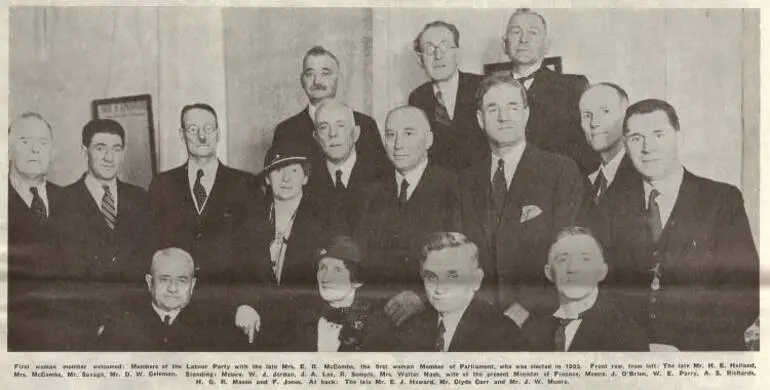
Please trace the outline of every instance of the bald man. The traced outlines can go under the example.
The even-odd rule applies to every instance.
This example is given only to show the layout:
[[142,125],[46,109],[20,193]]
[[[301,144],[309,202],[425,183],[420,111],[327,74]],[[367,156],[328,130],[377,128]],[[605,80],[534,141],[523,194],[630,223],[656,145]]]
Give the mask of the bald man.
[[360,210],[361,198],[360,194],[365,186],[383,176],[390,171],[390,165],[382,163],[381,159],[370,154],[358,153],[355,146],[361,134],[361,129],[354,119],[354,111],[348,106],[335,99],[327,99],[320,103],[315,112],[315,129],[313,136],[321,150],[324,158],[323,163],[315,166],[311,173],[307,191],[329,207],[330,215],[330,226],[341,229],[337,232],[349,234],[349,228]]
[[190,254],[182,249],[170,247],[159,250],[153,255],[149,273],[144,276],[151,298],[149,306],[145,301],[140,307],[120,310],[123,312],[105,325],[100,335],[102,346],[109,350],[132,351],[198,351],[229,350],[233,349],[237,334],[234,328],[227,329],[221,319],[217,317],[218,310],[190,304],[197,281],[195,274],[195,263]]
[[402,106],[391,111],[387,116],[384,138],[386,151],[392,164],[391,173],[369,186],[365,195],[362,216],[354,231],[359,241],[367,251],[367,269],[371,271],[366,286],[376,289],[377,296],[387,298],[386,311],[397,324],[424,308],[424,301],[416,291],[422,291],[419,275],[419,265],[412,253],[422,235],[446,230],[450,223],[451,185],[454,177],[450,172],[429,160],[428,153],[433,141],[429,119],[421,109],[411,106]]

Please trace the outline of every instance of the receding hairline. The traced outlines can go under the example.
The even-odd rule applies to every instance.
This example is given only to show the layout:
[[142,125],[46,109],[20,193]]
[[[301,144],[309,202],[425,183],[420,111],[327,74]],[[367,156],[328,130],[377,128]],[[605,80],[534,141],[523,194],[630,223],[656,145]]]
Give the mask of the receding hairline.
[[153,254],[150,267],[150,274],[153,274],[156,267],[156,263],[168,259],[180,260],[190,265],[191,273],[194,274],[195,266],[194,260],[190,254],[186,251],[179,248],[171,247],[158,250]]
[[540,21],[542,25],[545,32],[547,33],[548,29],[547,23],[543,15],[536,11],[529,8],[519,8],[514,11],[509,18],[506,27],[506,33],[510,30],[512,21],[516,16],[523,15],[529,15],[537,17]]
[[590,84],[583,92],[580,97],[580,102],[591,91],[597,90],[602,88],[610,90],[615,94],[620,102],[625,105],[628,106],[630,102],[627,93],[620,87],[615,84],[611,83],[603,82],[598,83]]
[[385,122],[386,128],[392,116],[397,113],[404,111],[410,111],[417,112],[419,117],[421,117],[421,122],[424,122],[425,127],[428,132],[432,131],[430,124],[430,121],[426,113],[421,109],[417,107],[409,105],[403,105],[393,109],[387,114]]
[[551,263],[554,253],[554,248],[562,241],[574,237],[585,237],[589,239],[597,250],[598,255],[601,257],[603,263],[607,263],[601,243],[598,240],[590,231],[580,230],[568,230],[566,229],[559,233],[556,239],[550,247],[548,251],[547,258],[547,263]]
[[316,121],[318,121],[318,117],[320,113],[324,110],[341,109],[345,112],[345,116],[351,125],[355,125],[354,111],[351,107],[344,103],[338,100],[334,99],[326,99],[320,104],[316,110],[315,115]]
[[23,113],[11,121],[9,125],[8,131],[9,135],[10,135],[14,127],[19,123],[26,120],[36,120],[45,124],[50,134],[51,138],[53,138],[53,133],[51,124],[40,114],[36,112],[29,111]]

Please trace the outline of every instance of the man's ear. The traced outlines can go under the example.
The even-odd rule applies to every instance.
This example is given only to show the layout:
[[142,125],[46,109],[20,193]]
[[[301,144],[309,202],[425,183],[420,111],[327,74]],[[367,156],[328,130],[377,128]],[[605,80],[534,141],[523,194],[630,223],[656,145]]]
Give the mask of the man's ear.
[[190,291],[190,295],[192,295],[195,286],[197,281],[197,278],[193,277],[191,281]]
[[415,55],[415,59],[418,64],[421,68],[425,69],[424,59],[423,58],[422,53],[421,53],[414,51],[413,52]]
[[360,127],[359,125],[355,125],[353,128],[353,143],[355,144],[358,140],[360,136]]
[[434,137],[433,132],[429,130],[426,136],[426,149],[429,150],[432,146],[434,141]]
[[544,273],[546,277],[550,282],[555,283],[553,279],[553,271],[551,266],[549,265],[551,264],[546,264],[544,267]]
[[477,120],[478,123],[480,128],[483,130],[485,128],[484,125],[484,121],[483,114],[481,110],[477,110],[476,112]]
[[145,276],[145,280],[147,284],[149,291],[152,292],[152,275],[150,274],[146,274]]
[[544,59],[550,51],[551,41],[549,36],[546,36],[545,39],[543,51],[544,51],[543,56]]
[[525,111],[525,127],[527,123],[528,125],[528,121],[530,116],[530,111],[529,106],[527,106],[524,111]]
[[474,271],[473,276],[473,282],[472,287],[474,292],[478,291],[479,290],[484,277],[484,273],[483,268],[479,267]]
[[604,281],[608,273],[608,266],[606,262],[603,262],[600,267],[599,274],[598,282]]

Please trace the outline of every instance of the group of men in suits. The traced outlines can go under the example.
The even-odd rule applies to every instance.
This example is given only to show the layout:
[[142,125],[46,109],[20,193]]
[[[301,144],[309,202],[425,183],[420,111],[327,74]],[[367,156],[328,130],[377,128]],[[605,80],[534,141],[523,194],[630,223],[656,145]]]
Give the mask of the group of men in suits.
[[[460,34],[454,25],[439,20],[426,25],[414,40],[415,53],[430,80],[410,93],[409,104],[389,111],[381,135],[374,120],[336,99],[339,60],[323,47],[313,47],[304,55],[300,80],[309,102],[306,109],[278,125],[262,171],[257,176],[225,166],[215,155],[220,137],[217,112],[208,104],[191,104],[181,109],[179,133],[189,154],[186,164],[155,176],[148,192],[117,179],[126,146],[124,129],[113,120],[92,120],[83,129],[83,150],[88,169],[81,179],[64,189],[46,181],[53,137],[51,126],[39,115],[27,112],[10,125],[9,223],[10,271],[9,306],[34,318],[59,313],[48,306],[29,308],[20,281],[53,278],[91,282],[100,303],[77,310],[70,327],[83,329],[38,340],[11,318],[8,346],[13,349],[289,349],[282,335],[301,324],[314,327],[311,341],[295,347],[301,350],[688,350],[743,349],[743,332],[758,315],[758,258],[739,190],[695,175],[683,168],[678,154],[679,120],[673,106],[656,98],[633,103],[621,87],[611,83],[588,84],[583,76],[560,75],[541,66],[550,44],[544,17],[528,9],[519,9],[508,20],[503,43],[514,67],[511,75],[480,76],[458,71]],[[99,283],[118,281],[137,284],[144,297],[143,276],[153,298],[136,308],[122,307]],[[189,327],[208,326],[227,337],[180,346],[169,329],[179,315]],[[97,333],[100,345],[86,340]]]

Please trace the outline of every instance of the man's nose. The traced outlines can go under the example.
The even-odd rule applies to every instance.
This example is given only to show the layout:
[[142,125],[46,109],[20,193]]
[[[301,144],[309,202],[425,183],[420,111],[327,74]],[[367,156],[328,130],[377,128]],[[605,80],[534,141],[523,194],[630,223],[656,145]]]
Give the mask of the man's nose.
[[115,152],[110,149],[108,149],[105,154],[104,156],[104,160],[108,161],[112,161],[114,160],[114,156]]
[[178,283],[173,281],[169,283],[167,287],[167,291],[174,293],[178,291]]
[[510,110],[505,108],[502,108],[498,110],[498,121],[500,122],[509,121],[511,118],[511,114]]
[[529,35],[527,32],[523,32],[520,34],[519,41],[521,43],[527,43],[530,39]]

